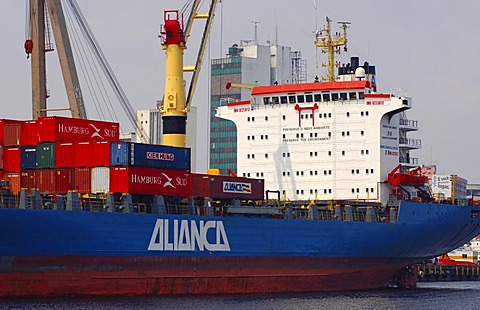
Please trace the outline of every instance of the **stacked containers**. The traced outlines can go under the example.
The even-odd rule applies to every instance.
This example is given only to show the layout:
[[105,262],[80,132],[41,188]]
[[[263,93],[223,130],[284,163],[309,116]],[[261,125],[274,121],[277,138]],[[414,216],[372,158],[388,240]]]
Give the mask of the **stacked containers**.
[[[109,174],[110,148],[110,141],[118,141],[119,135],[119,128],[118,123],[87,120],[62,117],[42,117],[35,121],[0,120],[0,174],[2,178],[10,181],[12,191],[17,195],[21,187],[30,191],[37,187],[42,193],[65,194],[71,190],[77,190],[81,193],[91,193],[91,171],[93,166],[106,166]],[[82,149],[76,153],[73,144],[85,142],[93,147]],[[108,191],[108,188],[103,188],[103,191]],[[77,177],[79,182],[74,182]]]
[[20,191],[20,171],[21,167],[20,160],[20,141],[21,121],[14,120],[0,119],[0,165],[2,180],[9,181],[11,191],[16,194]]
[[[85,120],[61,117],[42,117],[35,121],[12,121],[0,120],[0,151],[1,173],[11,181],[16,194],[22,186],[27,189],[39,188],[41,193],[65,194],[70,190],[75,190],[82,194],[111,192],[150,195],[166,195],[186,197],[190,195],[190,149],[159,145],[119,142],[119,128],[117,123]],[[2,150],[4,155],[2,160]]]
[[189,197],[190,193],[190,169],[191,157],[189,148],[184,148],[168,146],[136,143],[116,142],[112,142],[110,152],[110,191],[115,193],[125,193],[151,195],[159,195]]

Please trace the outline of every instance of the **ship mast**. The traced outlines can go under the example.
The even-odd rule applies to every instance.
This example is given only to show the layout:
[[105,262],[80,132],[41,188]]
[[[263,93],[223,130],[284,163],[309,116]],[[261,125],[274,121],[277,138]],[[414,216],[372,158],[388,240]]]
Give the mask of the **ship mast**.
[[326,24],[323,30],[315,32],[315,46],[322,47],[322,53],[326,53],[328,56],[328,63],[322,63],[322,67],[327,67],[327,76],[322,78],[322,80],[327,81],[335,81],[336,77],[334,73],[334,68],[339,66],[339,62],[335,62],[334,57],[334,53],[340,54],[340,46],[345,46],[343,50],[347,51],[347,36],[346,31],[350,22],[338,22],[342,25],[343,33],[336,33],[332,39],[331,30],[331,19],[327,17],[326,20]]

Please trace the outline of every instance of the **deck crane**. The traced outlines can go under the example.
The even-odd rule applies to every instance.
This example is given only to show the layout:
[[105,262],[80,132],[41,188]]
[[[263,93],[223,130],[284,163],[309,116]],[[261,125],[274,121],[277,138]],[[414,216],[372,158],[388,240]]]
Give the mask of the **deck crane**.
[[[27,55],[31,54],[32,101],[32,118],[36,119],[41,116],[47,116],[47,111],[58,110],[70,110],[73,118],[87,118],[86,114],[81,90],[73,56],[70,42],[66,28],[65,20],[62,7],[60,0],[27,0],[29,5],[30,13],[30,32],[27,36],[25,43],[25,48]],[[46,50],[45,41],[46,27],[45,23],[46,19],[46,14],[45,9],[47,9],[53,31],[59,60],[63,76],[69,104],[69,108],[61,109],[47,109],[46,70],[46,65],[45,54]]]
[[[33,119],[43,116],[47,116],[47,111],[71,110],[71,117],[87,119],[87,115],[80,86],[65,20],[64,10],[61,0],[26,0],[29,7],[29,20],[30,24],[27,31],[27,36],[24,46],[28,59],[31,53],[32,81],[32,114]],[[118,81],[82,13],[75,0],[65,0],[72,14],[76,19],[90,49],[97,61],[130,122],[139,133],[139,137],[142,142],[148,142],[148,135],[138,123],[136,117],[135,112]],[[54,49],[46,46],[45,42],[49,35],[49,26],[52,27],[68,99],[70,108],[47,109],[46,71],[45,58],[45,53]],[[51,19],[51,25],[47,22]]]
[[[186,123],[187,113],[190,107],[198,79],[208,39],[213,22],[214,15],[218,0],[211,0],[208,14],[202,14],[197,12],[200,5],[200,0],[194,0],[191,11],[185,27],[182,19],[179,15],[178,11],[165,11],[164,16],[165,24],[161,31],[162,45],[166,53],[166,70],[165,93],[161,110],[163,125],[163,131],[162,144],[183,147],[186,145]],[[206,19],[202,38],[197,56],[195,66],[183,66],[183,54],[195,19]],[[183,72],[193,72],[188,92],[186,95],[183,86]]]

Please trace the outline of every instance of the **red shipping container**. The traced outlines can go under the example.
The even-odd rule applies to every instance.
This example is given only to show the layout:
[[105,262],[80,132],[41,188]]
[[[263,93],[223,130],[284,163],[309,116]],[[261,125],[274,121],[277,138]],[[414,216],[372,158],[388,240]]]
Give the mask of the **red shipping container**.
[[37,185],[38,171],[36,170],[25,170],[21,172],[20,177],[20,183],[21,189],[26,189],[29,194],[30,194],[32,189],[38,189]]
[[0,144],[2,145],[6,144],[5,143],[4,135],[5,137],[4,130],[4,126],[7,124],[16,124],[21,123],[21,121],[6,119],[0,119]]
[[76,168],[74,172],[74,181],[75,179],[74,185],[75,183],[74,189],[78,192],[83,194],[88,193],[90,193],[91,189],[91,168]]
[[39,138],[37,128],[37,122],[34,120],[30,121],[24,121],[21,123],[20,136],[20,145],[23,146],[35,146],[38,144]]
[[3,168],[4,154],[4,149],[3,145],[0,145],[0,170],[5,169]]
[[93,161],[92,159],[94,155],[92,151],[92,146],[93,142],[75,142],[74,145],[74,167],[92,167],[92,163]]
[[37,120],[37,124],[39,135],[39,142],[63,142],[86,141],[119,141],[119,125],[118,123],[63,117],[42,117]]
[[209,197],[215,199],[235,199],[256,200],[260,200],[264,198],[264,179],[255,179],[240,177],[217,175],[196,174],[192,174],[192,197]]
[[96,167],[106,167],[110,166],[110,142],[108,141],[94,141],[96,142],[92,142],[91,149],[91,159],[92,161],[91,166]]
[[21,124],[22,123],[18,122],[16,123],[12,123],[4,124],[4,145],[7,146],[19,146],[20,144],[20,140]]
[[188,197],[190,192],[190,172],[186,171],[172,170],[151,168],[131,167],[110,167],[110,191],[116,193],[144,194],[149,195],[160,195],[173,196]]
[[65,194],[69,191],[73,190],[74,186],[73,177],[73,169],[65,168],[61,168],[59,169],[46,169],[38,170],[38,181],[37,183],[41,193],[58,194]]
[[74,162],[74,144],[71,142],[60,142],[55,144],[55,164],[56,168],[73,168],[75,167]]
[[5,181],[11,182],[10,183],[10,189],[13,194],[16,195],[19,193],[20,189],[20,173],[5,173],[4,177]]
[[20,157],[21,159],[20,147],[5,147],[3,150],[3,166],[4,172],[11,172],[20,173]]

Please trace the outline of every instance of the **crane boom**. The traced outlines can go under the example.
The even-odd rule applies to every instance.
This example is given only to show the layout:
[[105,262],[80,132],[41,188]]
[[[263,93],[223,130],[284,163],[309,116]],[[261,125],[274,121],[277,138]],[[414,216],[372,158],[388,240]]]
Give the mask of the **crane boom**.
[[213,22],[214,17],[218,1],[219,0],[212,0],[210,6],[208,14],[201,14],[195,13],[194,18],[206,18],[206,20],[202,38],[198,52],[192,76],[186,98],[186,104],[187,112],[191,105],[191,104],[198,80],[208,40]]
[[66,27],[65,18],[63,12],[62,5],[60,0],[30,0],[30,20],[32,32],[31,31],[33,45],[31,65],[32,83],[32,118],[36,119],[41,116],[47,116],[47,105],[46,76],[45,54],[46,50],[45,45],[45,7],[47,7],[49,16],[50,16],[59,60],[63,76],[71,113],[72,117],[77,118],[87,118],[72,51]]

